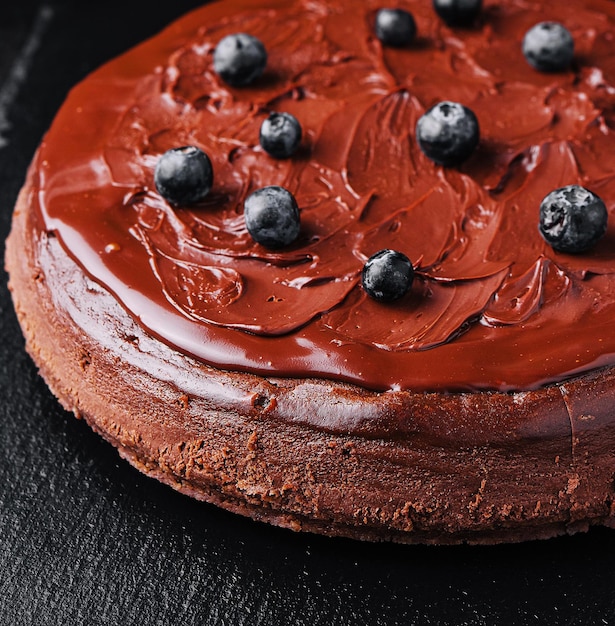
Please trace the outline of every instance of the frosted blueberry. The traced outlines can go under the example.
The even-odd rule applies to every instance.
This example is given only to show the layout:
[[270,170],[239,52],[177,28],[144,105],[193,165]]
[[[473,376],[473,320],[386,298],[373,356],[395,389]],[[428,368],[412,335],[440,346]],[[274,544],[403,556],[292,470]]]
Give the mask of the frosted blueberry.
[[569,253],[577,253],[585,251],[594,246],[601,237],[605,234],[607,226],[607,210],[605,204],[597,195],[583,187],[575,185],[569,185],[550,192],[543,200],[540,206],[539,231],[547,243],[551,245],[557,251]]
[[435,162],[448,167],[460,164],[470,156],[478,144],[480,137],[478,120],[473,112],[461,104],[445,101],[437,104],[427,111],[418,121],[416,127],[417,140],[422,151]]
[[541,22],[532,27],[524,36],[522,47],[523,53],[527,61],[536,69],[543,72],[552,72],[563,71],[571,64],[574,54],[574,42],[571,34],[564,26],[556,22]]
[[470,24],[474,21],[480,12],[482,5],[482,0],[433,0],[433,5],[434,9],[441,19],[445,21],[448,26],[462,26]]
[[364,289],[369,296],[379,301],[386,302],[397,300],[406,294],[411,287],[414,277],[414,270],[412,264],[406,255],[400,252],[388,249],[384,249],[371,256],[365,264],[362,271],[362,284]]
[[300,233],[300,217],[298,207],[294,196],[285,188],[278,186],[267,186],[254,191],[244,202],[244,218],[247,230],[254,240],[264,246],[272,249],[284,247],[294,242]]
[[261,125],[260,134],[260,144],[267,153],[276,158],[283,159],[292,156],[296,151],[300,144],[302,136],[302,129],[300,124],[296,118],[291,114],[283,112],[273,112],[269,116]]
[[154,179],[155,185],[161,196],[174,205],[187,205],[196,203],[203,199],[209,192],[213,183],[213,171],[210,159],[200,148],[193,146],[185,146],[168,150],[159,159],[155,168]]
[[216,73],[227,83],[232,86],[246,86],[262,75],[267,62],[267,52],[262,42],[254,36],[244,33],[236,33],[224,37],[215,48],[213,62]]
[[416,35],[416,23],[411,13],[402,9],[383,8],[376,13],[375,24],[375,33],[379,40],[386,45],[398,47],[406,45],[412,42]]

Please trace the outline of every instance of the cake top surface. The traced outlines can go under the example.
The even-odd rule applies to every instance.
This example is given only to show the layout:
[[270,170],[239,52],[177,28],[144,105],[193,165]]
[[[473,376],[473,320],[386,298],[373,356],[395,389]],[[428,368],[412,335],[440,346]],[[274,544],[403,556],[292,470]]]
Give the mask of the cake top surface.
[[[615,223],[593,249],[579,254],[557,253],[538,232],[538,208],[548,192],[566,185],[582,185],[602,197],[610,214],[615,208],[615,178],[611,163],[615,102],[614,6],[607,1],[593,0],[565,4],[528,0],[486,1],[475,26],[450,29],[424,0],[397,2],[416,19],[417,37],[402,48],[383,45],[374,34],[374,16],[381,3],[351,0],[231,0],[194,11],[156,37],[101,68],[72,91],[41,146],[38,162],[40,218],[87,273],[105,286],[148,331],[183,352],[215,366],[276,376],[327,377],[378,390],[529,390],[615,361]],[[458,102],[471,109],[480,123],[480,144],[461,166],[444,167],[427,158],[416,143],[415,125],[428,108],[440,101]],[[244,200],[257,188],[276,184],[293,192],[301,214],[301,232],[294,243],[273,251],[252,240],[244,221]],[[154,167],[165,150],[186,145],[198,145],[212,159],[214,186],[204,200],[192,206],[173,206],[159,194],[154,183]],[[263,42],[269,56],[263,75],[248,86],[234,87],[224,82],[213,68],[214,49],[223,36],[247,32]],[[410,292],[392,304],[374,301],[360,285],[365,260],[383,247],[402,251],[412,262],[416,276]],[[541,73],[528,63],[521,49],[524,33],[543,20],[563,23],[575,39],[575,60],[567,70]],[[303,137],[299,150],[289,159],[273,159],[259,144],[260,125],[272,111],[289,112],[301,122]]]

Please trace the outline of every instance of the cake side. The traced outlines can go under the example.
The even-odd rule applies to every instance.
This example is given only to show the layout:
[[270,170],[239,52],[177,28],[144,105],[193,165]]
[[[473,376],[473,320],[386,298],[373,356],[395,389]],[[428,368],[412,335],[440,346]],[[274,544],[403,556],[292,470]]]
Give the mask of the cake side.
[[[105,290],[85,276],[53,236],[41,231],[31,204],[37,190],[34,167],[17,205],[6,256],[11,291],[29,351],[47,383],[66,408],[84,419],[138,469],[189,495],[256,519],[298,530],[363,539],[431,543],[489,543],[540,538],[586,529],[590,524],[611,524],[615,461],[612,429],[613,371],[607,370],[535,392],[512,394],[431,394],[404,392],[373,393],[354,386],[315,379],[263,379],[253,375],[220,371],[180,354],[146,334]],[[331,419],[345,402],[354,420]],[[363,406],[364,420],[356,412]]]

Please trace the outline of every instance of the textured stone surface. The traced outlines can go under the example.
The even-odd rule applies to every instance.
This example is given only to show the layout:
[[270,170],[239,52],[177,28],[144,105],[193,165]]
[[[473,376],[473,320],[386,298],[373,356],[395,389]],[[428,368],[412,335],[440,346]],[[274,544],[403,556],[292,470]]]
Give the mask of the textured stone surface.
[[[491,548],[431,548],[370,545],[297,535],[244,520],[181,496],[134,471],[82,423],[62,411],[40,379],[23,349],[23,341],[9,301],[4,274],[0,284],[0,623],[9,626],[182,624],[258,625],[405,624],[612,624],[615,611],[612,576],[615,553],[615,532],[595,529],[590,534],[519,546]],[[5,238],[14,201],[38,141],[70,86],[101,62],[162,27],[169,20],[198,2],[187,1],[173,7],[136,0],[130,6],[147,8],[147,17],[137,23],[118,20],[120,3],[86,3],[69,0],[43,2],[24,0],[9,9],[0,8],[0,41],[15,43],[1,46],[0,93],[31,36],[43,5],[50,9],[26,75],[4,109],[11,126],[5,134],[8,143],[0,149],[0,240]]]

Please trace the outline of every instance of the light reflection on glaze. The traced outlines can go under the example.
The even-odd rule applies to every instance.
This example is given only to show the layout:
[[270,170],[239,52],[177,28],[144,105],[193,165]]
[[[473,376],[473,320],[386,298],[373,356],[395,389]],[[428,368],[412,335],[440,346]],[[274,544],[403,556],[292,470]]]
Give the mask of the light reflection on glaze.
[[[556,254],[542,241],[537,228],[538,205],[547,192],[565,184],[583,184],[602,197],[611,213],[615,206],[615,178],[608,165],[613,149],[613,107],[615,96],[614,8],[606,1],[590,0],[570,6],[519,0],[488,1],[479,27],[454,32],[441,23],[424,0],[401,2],[416,16],[420,37],[412,48],[383,49],[370,30],[376,1],[336,0],[229,2],[203,7],[157,38],[109,64],[72,91],[40,151],[41,213],[47,229],[56,231],[65,248],[92,277],[103,283],[150,332],[184,352],[217,366],[274,375],[327,376],[377,389],[530,389],[615,360],[615,335],[610,328],[615,312],[615,224],[593,252],[577,256]],[[481,146],[460,169],[442,169],[420,153],[414,138],[415,122],[430,105],[446,98],[472,107],[481,124]],[[167,148],[196,143],[212,158],[215,175],[213,191],[199,207],[174,209],[156,194],[152,178],[156,160]],[[256,187],[281,184],[295,194],[301,211],[302,234],[287,250],[271,252],[252,242],[243,224],[242,202]],[[266,74],[252,87],[233,90],[220,81],[211,69],[212,48],[224,35],[241,30],[260,37],[269,51]],[[360,289],[359,276],[364,260],[383,247],[398,249],[412,259],[419,275],[410,295],[388,306],[371,301]],[[574,71],[543,75],[526,64],[518,44],[529,26],[548,19],[564,22],[575,36],[577,57]],[[305,140],[296,157],[282,161],[272,159],[258,145],[259,126],[271,110],[289,111],[302,122]]]

